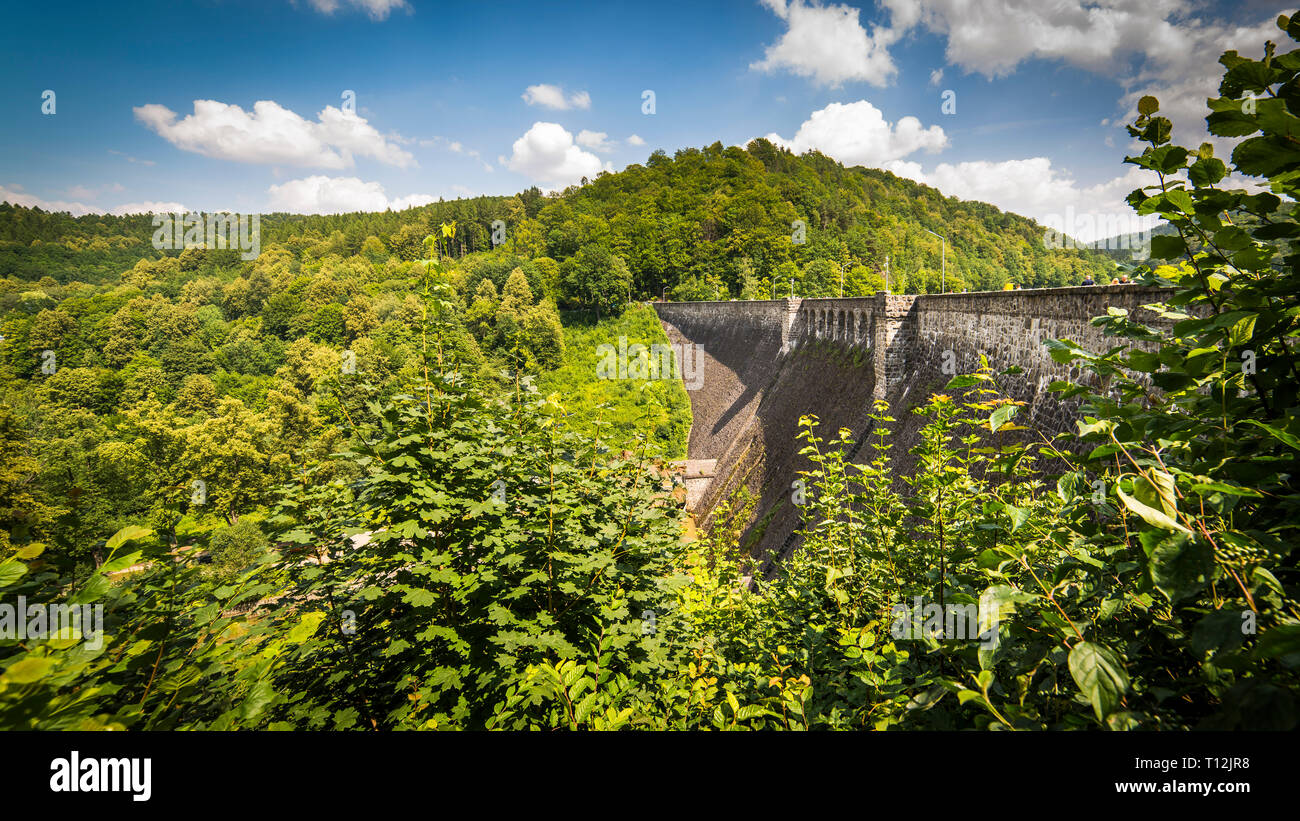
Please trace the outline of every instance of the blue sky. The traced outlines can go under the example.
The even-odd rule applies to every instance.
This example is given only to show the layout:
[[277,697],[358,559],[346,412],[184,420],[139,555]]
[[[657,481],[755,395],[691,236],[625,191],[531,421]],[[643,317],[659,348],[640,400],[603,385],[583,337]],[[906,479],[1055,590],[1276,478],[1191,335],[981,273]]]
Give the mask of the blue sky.
[[[175,0],[108,4],[46,2],[0,11],[0,48],[8,59],[0,89],[0,199],[81,213],[172,209],[318,212],[383,209],[478,193],[512,193],[534,184],[549,190],[645,159],[651,152],[773,135],[797,151],[816,148],[848,164],[888,168],[966,199],[981,199],[1042,220],[1066,211],[1125,211],[1121,197],[1142,181],[1120,161],[1133,146],[1122,129],[1142,93],[1156,93],[1174,121],[1177,140],[1194,146],[1206,138],[1202,110],[1221,73],[1213,60],[1227,46],[1257,54],[1283,7],[1270,2],[1178,3],[1167,0],[894,0],[849,4],[799,0],[444,4],[414,0]],[[643,91],[655,92],[655,113],[643,113]],[[45,90],[55,92],[53,114],[43,113]]]

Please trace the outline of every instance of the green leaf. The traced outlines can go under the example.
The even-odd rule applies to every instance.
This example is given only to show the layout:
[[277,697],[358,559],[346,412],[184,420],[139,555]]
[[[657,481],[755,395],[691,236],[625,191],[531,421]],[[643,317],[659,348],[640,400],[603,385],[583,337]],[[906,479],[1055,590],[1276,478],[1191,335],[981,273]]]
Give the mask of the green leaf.
[[1300,439],[1294,435],[1259,421],[1255,420],[1247,419],[1246,423],[1258,426],[1293,449],[1300,450]]
[[1000,406],[991,414],[989,421],[991,432],[995,432],[1005,424],[1018,413],[1019,409],[1017,405],[1008,403]]
[[593,691],[585,696],[579,703],[575,710],[575,722],[580,725],[585,723],[597,701],[600,693]]
[[134,551],[125,555],[117,557],[99,567],[100,574],[108,574],[120,571],[139,563],[142,555],[142,551]]
[[1294,623],[1283,623],[1262,632],[1255,649],[1255,656],[1262,658],[1276,658],[1293,654],[1300,653],[1300,624]]
[[1129,362],[1132,369],[1140,372],[1153,373],[1159,370],[1160,364],[1159,358],[1157,354],[1134,350],[1129,353]]
[[1102,645],[1084,641],[1074,646],[1069,653],[1068,666],[1075,683],[1091,703],[1098,720],[1102,721],[1119,706],[1121,698],[1129,687],[1129,678],[1119,657],[1110,649]]
[[1071,472],[1063,475],[1058,479],[1057,486],[1057,494],[1062,502],[1068,503],[1078,495],[1080,476],[1079,472]]
[[314,634],[325,617],[325,613],[318,611],[302,615],[298,622],[287,634],[286,641],[291,644],[298,644],[309,638]]
[[964,388],[979,384],[983,381],[988,381],[986,376],[979,374],[964,374],[953,377],[945,387],[945,390],[950,390]]
[[[1191,197],[1186,190],[1180,189],[1172,189],[1165,195],[1168,202],[1187,215],[1194,215],[1195,211],[1194,203]],[[1156,237],[1152,237],[1153,249],[1154,249]]]
[[1198,622],[1191,635],[1191,648],[1200,655],[1213,650],[1219,652],[1230,652],[1241,645],[1244,637],[1242,629],[1243,619],[1239,610],[1214,610]]
[[1161,511],[1144,504],[1128,494],[1117,484],[1115,490],[1125,507],[1151,525],[1166,530],[1177,531],[1190,534],[1189,530]]
[[14,556],[19,559],[27,560],[36,558],[43,553],[45,549],[45,545],[41,543],[31,543],[20,548],[15,552]]
[[1006,503],[1005,509],[1011,519],[1011,532],[1015,532],[1029,520],[1032,512],[1026,508],[1019,508]]
[[1227,172],[1226,165],[1219,159],[1211,157],[1197,160],[1189,167],[1189,177],[1194,185],[1198,187],[1207,187],[1215,184],[1224,178]]
[[47,657],[32,657],[28,656],[8,667],[1,677],[7,682],[17,684],[29,684],[40,680],[53,667],[54,663],[52,659]]
[[244,721],[252,723],[263,713],[275,697],[275,693],[270,682],[263,680],[253,684],[240,707],[240,714]]
[[1151,553],[1149,568],[1153,583],[1171,602],[1175,603],[1196,593],[1208,584],[1214,567],[1214,555],[1212,549],[1202,541],[1177,532],[1157,543]]
[[6,587],[15,583],[25,575],[27,571],[27,566],[21,562],[11,560],[0,564],[0,588]]
[[136,525],[131,525],[121,529],[106,541],[106,547],[110,552],[115,550],[123,544],[129,541],[144,538],[150,535],[153,531],[152,529]]
[[1161,259],[1170,259],[1182,256],[1186,250],[1186,245],[1181,237],[1177,235],[1156,235],[1151,237],[1151,257]]

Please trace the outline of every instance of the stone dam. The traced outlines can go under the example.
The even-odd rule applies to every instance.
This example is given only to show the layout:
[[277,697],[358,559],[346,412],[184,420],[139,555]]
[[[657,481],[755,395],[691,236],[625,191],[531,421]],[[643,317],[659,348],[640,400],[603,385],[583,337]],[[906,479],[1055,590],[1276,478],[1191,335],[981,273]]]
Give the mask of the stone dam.
[[[1026,404],[1016,421],[1051,433],[1073,429],[1079,407],[1046,390],[1055,379],[1093,380],[1078,367],[1055,363],[1044,342],[1064,338],[1097,353],[1120,343],[1089,322],[1112,307],[1127,309],[1132,319],[1157,326],[1162,321],[1142,306],[1168,298],[1169,290],[1133,285],[1044,289],[916,295],[877,293],[874,297],[653,304],[671,343],[694,346],[695,378],[686,386],[693,414],[687,457],[691,465],[707,466],[695,475],[690,506],[699,525],[707,530],[720,503],[745,486],[757,501],[745,524],[743,541],[765,571],[796,548],[799,511],[791,502],[792,483],[811,465],[799,452],[805,443],[797,438],[799,417],[808,414],[819,417],[818,435],[828,443],[841,427],[850,430],[855,443],[864,443],[874,399],[889,403],[895,473],[907,471],[922,421],[913,411],[957,374],[976,371],[982,353],[996,372],[1014,365],[1024,369],[1018,374],[998,377],[999,386]],[[850,452],[851,461],[868,462],[873,451]]]

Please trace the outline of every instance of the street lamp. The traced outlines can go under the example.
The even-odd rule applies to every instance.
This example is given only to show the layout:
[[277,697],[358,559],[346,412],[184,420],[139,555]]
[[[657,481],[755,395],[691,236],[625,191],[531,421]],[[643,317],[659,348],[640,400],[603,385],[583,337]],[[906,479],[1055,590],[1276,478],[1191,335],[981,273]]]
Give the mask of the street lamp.
[[844,276],[843,263],[837,263],[840,271],[840,283],[839,296],[842,300],[843,296],[843,286]]
[[946,292],[946,238],[934,232],[927,229],[923,229],[925,232],[940,238],[942,243],[941,248],[941,263],[942,267],[941,271],[941,293]]

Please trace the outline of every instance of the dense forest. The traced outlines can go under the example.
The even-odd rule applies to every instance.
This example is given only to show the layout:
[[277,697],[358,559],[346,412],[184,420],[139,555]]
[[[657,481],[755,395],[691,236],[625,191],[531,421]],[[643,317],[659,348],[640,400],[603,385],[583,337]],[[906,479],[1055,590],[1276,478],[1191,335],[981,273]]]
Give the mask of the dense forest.
[[[814,151],[798,157],[759,138],[746,147],[683,149],[671,157],[656,151],[644,166],[634,165],[548,197],[535,188],[511,197],[478,197],[394,212],[317,216],[269,214],[260,217],[263,247],[279,246],[293,256],[362,256],[382,264],[390,257],[404,263],[427,257],[425,239],[445,225],[455,225],[454,237],[439,237],[439,251],[457,259],[480,252],[506,251],[531,260],[547,259],[566,264],[564,271],[547,270],[562,307],[597,309],[631,299],[669,297],[675,299],[772,298],[774,282],[782,295],[813,296],[838,295],[842,271],[844,295],[870,295],[883,286],[896,293],[938,292],[942,265],[940,242],[927,229],[947,236],[947,286],[949,290],[995,290],[1010,282],[1026,288],[1071,285],[1112,270],[1100,253],[1048,249],[1043,225],[984,203],[945,198],[939,191],[878,169],[848,168]],[[148,242],[154,231],[149,216],[71,216],[0,205],[0,273],[22,280],[115,281],[123,265],[159,255]],[[504,224],[504,242],[493,245],[493,222]]]
[[[662,329],[638,298],[761,297],[791,278],[798,296],[835,293],[872,293],[888,269],[892,291],[935,291],[936,257],[923,227],[947,230],[950,288],[1057,285],[1112,272],[1114,264],[1091,252],[1045,250],[1036,224],[871,170],[843,168],[817,154],[795,157],[766,143],[682,151],[560,193],[444,202],[400,213],[263,217],[260,257],[243,262],[233,250],[155,251],[150,217],[78,217],[5,206],[0,215],[0,592],[5,602],[101,609],[103,633],[93,642],[68,632],[0,637],[0,727],[31,729],[1158,729],[1295,727],[1300,639],[1295,553],[1300,469],[1300,224],[1281,206],[1300,180],[1300,50],[1278,55],[1270,42],[1261,61],[1224,54],[1224,79],[1207,120],[1214,134],[1244,138],[1228,160],[1176,145],[1156,99],[1144,97],[1129,133],[1146,147],[1129,160],[1161,181],[1129,196],[1138,214],[1159,214],[1174,230],[1151,240],[1159,268],[1137,267],[1139,281],[1172,287],[1157,329],[1117,311],[1095,319],[1116,341],[1106,352],[1054,340],[1052,357],[1100,380],[1061,381],[1050,389],[1084,404],[1077,432],[1032,438],[991,369],[960,375],[912,411],[926,418],[911,473],[896,474],[886,405],[863,447],[805,417],[799,435],[810,459],[800,551],[768,578],[756,577],[737,530],[752,499],[733,497],[711,531],[687,539],[680,494],[664,461],[682,456],[689,416],[680,382],[599,379],[595,349],[618,339],[663,343]],[[942,608],[974,606],[977,623],[960,632]],[[1254,193],[1220,185],[1231,170],[1267,186]],[[1278,25],[1300,42],[1300,15]],[[802,219],[807,242],[792,242],[791,225]],[[493,247],[495,220],[509,236]]]

